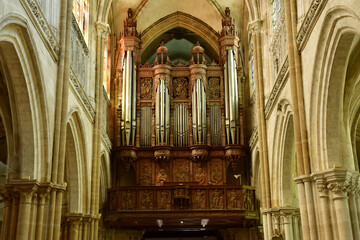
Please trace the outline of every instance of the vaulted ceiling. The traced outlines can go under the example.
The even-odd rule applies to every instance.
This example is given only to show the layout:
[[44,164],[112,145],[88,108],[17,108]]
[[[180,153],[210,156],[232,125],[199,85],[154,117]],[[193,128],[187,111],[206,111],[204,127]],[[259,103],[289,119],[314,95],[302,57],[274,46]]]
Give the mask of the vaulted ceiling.
[[245,0],[167,0],[113,0],[113,16],[115,16],[115,30],[118,35],[123,29],[123,22],[127,15],[128,8],[132,8],[138,23],[138,31],[141,32],[158,20],[172,13],[179,11],[189,14],[205,22],[212,27],[215,31],[219,31],[221,28],[221,20],[224,16],[224,11],[226,7],[230,8],[232,17],[236,19],[237,28],[240,30],[243,19],[244,11],[246,11]]

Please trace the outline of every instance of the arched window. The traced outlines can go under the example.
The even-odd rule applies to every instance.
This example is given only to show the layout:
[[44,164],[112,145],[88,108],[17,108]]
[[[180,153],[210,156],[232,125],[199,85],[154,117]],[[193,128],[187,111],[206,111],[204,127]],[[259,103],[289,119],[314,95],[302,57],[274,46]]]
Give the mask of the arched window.
[[88,0],[73,0],[73,13],[80,29],[82,32],[85,40],[87,43],[88,38],[88,34],[89,18],[89,4]]
[[273,30],[275,30],[277,26],[278,22],[280,18],[281,12],[281,5],[280,0],[272,0],[271,4],[272,10],[272,22]]

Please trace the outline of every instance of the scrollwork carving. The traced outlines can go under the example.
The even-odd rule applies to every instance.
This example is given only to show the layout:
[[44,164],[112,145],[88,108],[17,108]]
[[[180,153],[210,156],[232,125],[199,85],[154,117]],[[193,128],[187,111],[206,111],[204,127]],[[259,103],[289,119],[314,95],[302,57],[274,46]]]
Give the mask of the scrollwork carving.
[[152,78],[141,78],[140,83],[140,98],[145,99],[151,99],[152,97]]
[[212,77],[208,79],[208,97],[211,98],[219,98],[220,96],[220,78],[216,77]]
[[186,78],[174,78],[173,81],[173,94],[174,98],[187,98],[188,96],[188,84],[189,86],[188,79]]

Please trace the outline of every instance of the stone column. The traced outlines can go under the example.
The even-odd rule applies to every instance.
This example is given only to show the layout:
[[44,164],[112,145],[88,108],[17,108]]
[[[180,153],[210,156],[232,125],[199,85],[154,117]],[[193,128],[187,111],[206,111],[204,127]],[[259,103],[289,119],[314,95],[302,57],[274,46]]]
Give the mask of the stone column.
[[29,188],[23,188],[15,189],[16,192],[17,190],[20,194],[20,200],[18,217],[17,226],[17,230],[16,239],[19,240],[29,240],[30,221],[32,201],[33,197],[34,191],[36,191],[36,187],[31,187]]
[[20,198],[20,194],[17,192],[13,192],[12,195],[12,200],[13,198],[11,205],[11,215],[10,226],[9,235],[9,239],[15,239],[17,226],[18,220],[19,204]]
[[356,198],[358,187],[358,173],[356,173],[354,172],[352,177],[351,182],[350,188],[348,193],[349,201],[348,199],[349,204],[350,216],[351,216],[352,228],[353,232],[354,240],[359,240],[360,238],[359,224],[358,213]]
[[303,182],[301,178],[294,178],[295,181],[297,185],[298,191],[299,201],[301,218],[302,224],[302,228],[303,238],[304,240],[308,240],[312,239],[310,237],[309,224],[307,211],[305,193],[305,188]]
[[80,225],[82,221],[82,214],[80,213],[68,213],[70,214],[66,214],[67,223],[68,222],[70,223],[69,230],[69,240],[81,240],[79,237],[80,229]]
[[329,198],[328,190],[326,184],[323,174],[314,174],[313,177],[316,182],[317,187],[318,191],[319,201],[319,207],[318,211],[322,221],[319,222],[320,227],[319,228],[319,237],[322,237],[323,239],[332,240],[333,238],[330,219],[331,219],[330,213]]
[[282,216],[283,216],[284,223],[283,221],[284,227],[285,238],[286,240],[290,240],[294,239],[293,236],[291,227],[292,223],[292,218],[291,214],[284,214],[283,212]]
[[46,198],[49,196],[50,188],[48,187],[44,188],[41,188],[39,193],[38,196],[38,202],[37,217],[37,221],[35,233],[35,239],[37,240],[41,240],[43,239],[44,215],[44,210]]
[[83,226],[82,233],[83,231],[82,236],[82,240],[88,240],[88,227],[91,217],[90,215],[84,215],[83,220]]
[[0,239],[3,240],[9,239],[9,232],[11,216],[11,210],[12,196],[11,192],[9,192],[6,188],[2,188],[4,189],[1,189],[1,193],[4,203],[4,211],[3,222],[2,226],[1,235]]
[[35,239],[36,228],[37,220],[37,212],[38,198],[38,194],[36,193],[34,193],[33,196],[31,208],[30,224],[29,235],[29,240],[31,240]]
[[333,207],[336,215],[334,221],[338,230],[340,239],[353,239],[351,224],[351,220],[349,211],[348,198],[347,194],[349,187],[350,181],[350,177],[346,169],[340,168],[335,168],[325,172],[325,177],[327,181],[328,185],[328,189],[331,190],[331,199],[333,203]]

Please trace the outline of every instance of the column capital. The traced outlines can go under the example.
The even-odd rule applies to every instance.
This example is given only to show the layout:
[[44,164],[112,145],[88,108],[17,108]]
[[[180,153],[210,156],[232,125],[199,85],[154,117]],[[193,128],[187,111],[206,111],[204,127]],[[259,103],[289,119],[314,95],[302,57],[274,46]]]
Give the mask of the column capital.
[[328,197],[328,191],[326,181],[324,174],[325,173],[319,172],[321,173],[316,173],[311,175],[312,179],[315,181],[317,188],[319,192],[320,197]]
[[254,33],[259,33],[261,32],[262,22],[264,22],[260,19],[258,19],[254,21],[249,23],[248,26],[248,31]]
[[97,21],[95,25],[96,27],[96,31],[98,36],[101,36],[105,38],[109,33],[110,35],[110,28],[108,24],[103,22],[98,21],[98,23]]

